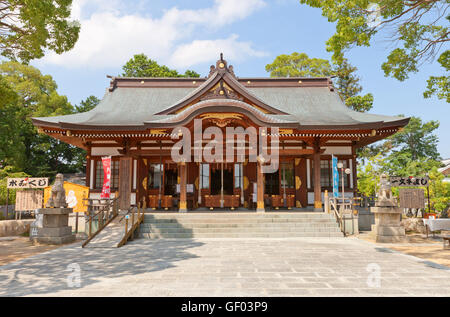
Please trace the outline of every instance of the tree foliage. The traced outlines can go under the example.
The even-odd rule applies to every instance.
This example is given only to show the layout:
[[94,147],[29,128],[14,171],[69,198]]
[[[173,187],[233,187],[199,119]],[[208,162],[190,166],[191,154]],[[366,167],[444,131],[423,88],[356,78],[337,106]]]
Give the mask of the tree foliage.
[[[442,76],[430,76],[427,82],[427,89],[424,93],[424,98],[429,98],[433,95],[435,95],[440,99],[445,99],[449,104],[450,100],[450,75]],[[447,73],[450,72],[450,50],[446,50],[440,57],[438,61],[441,65],[446,71]]]
[[197,78],[201,76],[193,70],[188,70],[183,74],[179,74],[177,70],[173,70],[164,65],[160,65],[155,61],[149,58],[144,54],[138,54],[133,56],[122,68],[123,72],[122,76],[127,77],[184,77]]
[[363,112],[371,110],[373,102],[373,95],[369,93],[363,96],[359,95],[362,90],[360,83],[359,85],[360,78],[354,74],[358,69],[352,65],[344,58],[341,64],[332,66],[328,60],[316,58],[309,58],[307,54],[295,52],[289,55],[284,54],[277,56],[273,62],[265,67],[266,71],[269,72],[271,77],[334,77],[333,81],[337,91],[341,98],[348,107],[356,111]]
[[444,175],[438,171],[435,166],[429,173],[430,181],[431,185],[430,186],[431,207],[436,211],[441,212],[441,217],[448,217],[447,211],[449,210],[450,204],[450,183],[444,181],[443,183]]
[[269,72],[271,77],[324,77],[331,76],[332,72],[331,66],[328,60],[317,58],[309,58],[306,53],[301,53],[295,52],[290,55],[283,54],[276,57],[273,63],[266,65],[265,70]]
[[430,196],[432,209],[436,211],[442,211],[447,209],[450,202],[450,184],[442,182],[443,176],[436,169],[441,166],[439,154],[437,148],[438,139],[434,132],[439,126],[439,122],[435,121],[423,122],[420,118],[412,117],[408,125],[402,130],[380,143],[364,148],[358,156],[358,158],[362,164],[358,164],[358,191],[364,195],[371,196],[375,194],[380,174],[385,173],[391,176],[400,176],[407,177],[411,176],[420,177],[429,176],[430,180]]
[[[383,28],[393,30],[391,40],[396,47],[388,54],[387,59],[381,66],[386,76],[391,76],[401,81],[408,79],[408,74],[417,72],[421,63],[428,60],[434,60],[439,53],[442,46],[450,40],[449,36],[450,32],[448,25],[450,18],[447,11],[450,6],[449,0],[300,0],[300,4],[305,4],[322,10],[322,15],[326,17],[328,21],[336,24],[336,33],[326,42],[328,51],[333,52],[332,60],[339,65],[343,62],[345,51],[354,46],[369,46],[375,35]],[[448,76],[430,77],[426,96],[435,93],[439,96],[447,96],[449,92]],[[444,54],[448,54],[448,50],[440,55],[440,61]]]
[[45,50],[52,50],[59,54],[69,50],[74,46],[79,37],[80,26],[78,22],[69,20],[72,0],[0,0],[0,49],[1,55],[14,60],[18,59],[27,62],[33,59],[43,57]]
[[437,149],[438,138],[434,133],[439,126],[439,121],[433,121],[423,122],[419,117],[411,117],[409,123],[400,131],[389,138],[387,142],[389,142],[394,153],[408,153],[412,160],[418,160],[421,158],[425,158],[435,160],[439,160],[439,153]]
[[96,97],[92,95],[88,97],[87,96],[86,100],[81,101],[80,105],[75,106],[75,112],[80,113],[89,111],[95,108],[100,102],[100,100]]
[[357,68],[349,63],[347,59],[343,59],[341,63],[334,67],[333,71],[333,75],[337,77],[334,78],[334,84],[338,92],[342,99],[348,107],[356,111],[361,112],[366,112],[372,108],[374,99],[371,93],[364,95],[365,96],[360,95],[363,89],[359,83],[360,79],[356,74]]
[[383,172],[384,157],[379,153],[369,158],[367,163],[364,165],[359,164],[357,169],[358,185],[358,191],[362,194],[367,197],[374,197],[378,189],[379,182],[380,176]]
[[[6,203],[7,189],[7,178],[18,178],[31,176],[27,174],[22,172],[18,172],[14,171],[14,168],[10,166],[7,166],[3,168],[0,167],[0,205],[5,205]],[[9,205],[10,203],[15,202],[15,198],[16,190],[14,189],[10,189],[9,192]]]
[[20,171],[33,176],[54,176],[57,172],[66,173],[81,171],[84,158],[82,150],[43,134],[38,134],[31,121],[31,117],[60,115],[71,114],[75,112],[74,108],[68,101],[66,96],[62,96],[57,93],[57,86],[50,75],[42,75],[39,70],[33,67],[12,61],[0,64],[1,88],[9,92],[10,98],[7,104],[1,97],[0,110],[6,109],[7,119],[0,118],[1,124],[0,128],[8,133],[0,133],[0,144],[6,144],[5,148],[0,151],[0,164],[3,168],[10,166],[14,172]]

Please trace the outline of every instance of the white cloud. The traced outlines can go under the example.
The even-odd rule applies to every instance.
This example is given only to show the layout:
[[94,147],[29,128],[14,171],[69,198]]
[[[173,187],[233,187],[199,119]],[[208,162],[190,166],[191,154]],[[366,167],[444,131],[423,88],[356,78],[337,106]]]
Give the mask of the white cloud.
[[221,27],[245,18],[266,5],[263,0],[215,0],[213,7],[194,10],[180,9],[173,7],[165,11],[160,18],[154,18],[142,14],[142,2],[137,13],[120,13],[130,9],[126,0],[79,0],[73,2],[72,11],[72,18],[79,20],[81,24],[80,37],[74,48],[70,51],[59,55],[53,52],[48,52],[44,58],[36,63],[61,65],[68,68],[85,67],[93,68],[114,67],[121,65],[133,55],[139,53],[144,53],[159,62],[168,64],[173,67],[189,67],[198,63],[217,60],[218,52],[223,51],[228,58],[241,60],[249,56],[262,56],[265,54],[252,48],[252,43],[239,41],[237,34],[224,38],[211,40],[207,39],[201,40],[192,38],[196,30],[207,27],[211,31],[217,30]]
[[251,42],[246,42],[238,41],[238,35],[234,34],[225,39],[209,40],[195,40],[188,44],[179,45],[171,57],[170,64],[176,67],[185,68],[197,64],[217,59],[221,51],[228,60],[239,61],[244,59],[249,56],[252,57],[260,57],[267,56],[267,53],[253,49]]

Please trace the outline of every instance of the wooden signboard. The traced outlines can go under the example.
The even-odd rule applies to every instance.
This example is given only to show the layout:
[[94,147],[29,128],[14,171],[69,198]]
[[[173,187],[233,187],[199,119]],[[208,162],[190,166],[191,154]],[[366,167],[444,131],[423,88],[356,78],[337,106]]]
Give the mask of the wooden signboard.
[[40,188],[44,188],[48,186],[48,178],[36,178],[27,177],[23,178],[7,178],[7,188],[10,189],[17,189]]
[[15,210],[18,211],[29,211],[34,210],[40,208],[42,208],[43,204],[43,191],[41,190],[24,190],[22,191],[17,191],[16,194],[16,203]]
[[424,189],[420,188],[400,188],[399,191],[400,207],[403,208],[425,208]]
[[391,186],[398,187],[424,187],[428,186],[429,178],[427,177],[390,177],[390,180]]

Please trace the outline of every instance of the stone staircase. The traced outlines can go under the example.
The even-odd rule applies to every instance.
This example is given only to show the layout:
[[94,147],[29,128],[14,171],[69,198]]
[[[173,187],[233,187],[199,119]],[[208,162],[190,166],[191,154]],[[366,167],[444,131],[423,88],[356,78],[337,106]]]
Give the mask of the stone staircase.
[[252,213],[248,212],[242,213],[212,212],[210,213],[160,213],[146,214],[144,221],[141,225],[138,236],[141,238],[153,239],[168,238],[280,238],[303,237],[344,237],[333,215],[317,212],[306,212]]

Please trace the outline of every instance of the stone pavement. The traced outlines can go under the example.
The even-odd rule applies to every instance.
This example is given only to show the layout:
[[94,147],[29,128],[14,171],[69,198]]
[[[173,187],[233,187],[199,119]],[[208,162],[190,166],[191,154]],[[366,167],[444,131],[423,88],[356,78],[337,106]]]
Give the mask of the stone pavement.
[[[0,296],[195,296],[450,296],[450,269],[412,256],[405,255],[378,245],[355,238],[294,238],[290,239],[216,239],[136,240],[121,248],[107,249],[81,249],[79,243],[66,246],[12,263],[0,267]],[[77,267],[79,271],[80,280],[77,280]]]

